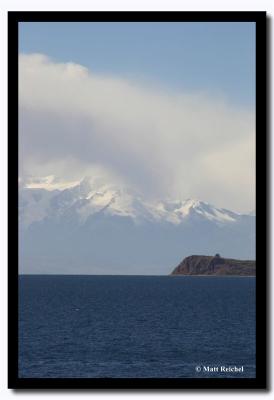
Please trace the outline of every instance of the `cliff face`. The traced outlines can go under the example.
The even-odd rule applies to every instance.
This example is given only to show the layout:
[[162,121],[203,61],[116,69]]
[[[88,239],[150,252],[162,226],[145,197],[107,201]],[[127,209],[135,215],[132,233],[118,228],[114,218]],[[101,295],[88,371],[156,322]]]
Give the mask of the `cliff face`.
[[185,258],[173,271],[170,275],[225,275],[248,276],[256,276],[256,262],[252,260],[243,260],[231,259],[223,258],[218,255],[214,256],[193,255]]

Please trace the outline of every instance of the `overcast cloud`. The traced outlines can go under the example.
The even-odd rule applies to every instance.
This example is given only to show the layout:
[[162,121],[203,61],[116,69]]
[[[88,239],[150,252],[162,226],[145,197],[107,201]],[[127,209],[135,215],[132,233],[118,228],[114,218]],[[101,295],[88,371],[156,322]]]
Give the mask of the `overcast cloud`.
[[68,179],[75,179],[99,170],[111,171],[111,179],[120,179],[138,188],[145,196],[164,197],[198,198],[235,211],[248,211],[255,208],[255,115],[250,110],[235,108],[221,99],[210,98],[204,93],[173,92],[159,87],[146,87],[139,83],[111,76],[102,76],[94,73],[79,65],[71,63],[58,63],[51,60],[43,54],[19,55],[19,137],[20,175],[56,175]]

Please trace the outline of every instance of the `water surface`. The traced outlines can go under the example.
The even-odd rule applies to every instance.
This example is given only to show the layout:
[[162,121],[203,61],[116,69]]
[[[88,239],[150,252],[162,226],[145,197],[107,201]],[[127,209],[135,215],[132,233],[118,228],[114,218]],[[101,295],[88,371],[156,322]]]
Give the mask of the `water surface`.
[[[255,277],[241,277],[137,276],[55,276],[24,275],[19,277],[19,377],[50,377],[54,378],[71,377],[113,377],[117,378],[152,377],[227,377],[255,377]],[[221,366],[243,366],[243,372],[220,372]],[[219,367],[219,371],[207,372],[202,369],[209,367]],[[196,371],[197,367],[201,367],[202,371]]]

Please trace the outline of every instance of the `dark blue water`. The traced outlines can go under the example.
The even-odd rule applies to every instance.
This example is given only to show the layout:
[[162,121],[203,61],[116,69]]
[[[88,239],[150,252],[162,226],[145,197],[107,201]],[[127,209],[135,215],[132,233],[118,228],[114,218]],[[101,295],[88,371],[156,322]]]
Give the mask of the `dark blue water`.
[[[245,277],[179,277],[125,276],[20,276],[19,281],[19,354],[19,377],[26,377],[203,377],[236,378],[247,377],[255,377],[255,278]],[[220,372],[220,366],[243,367],[243,372]],[[216,368],[213,372],[205,371],[207,367]],[[202,368],[199,373],[194,369],[198,366]]]

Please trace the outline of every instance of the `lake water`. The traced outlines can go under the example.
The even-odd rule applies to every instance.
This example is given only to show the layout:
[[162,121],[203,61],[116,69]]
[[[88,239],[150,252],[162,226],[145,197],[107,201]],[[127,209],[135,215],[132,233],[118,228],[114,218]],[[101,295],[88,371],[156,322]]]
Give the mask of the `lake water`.
[[[19,276],[19,376],[41,378],[49,377],[56,378],[71,377],[75,378],[100,377],[126,378],[143,377],[184,377],[199,378],[209,377],[228,378],[255,377],[255,278],[251,277],[127,276],[37,276]],[[243,371],[221,371],[221,367],[242,367]]]

